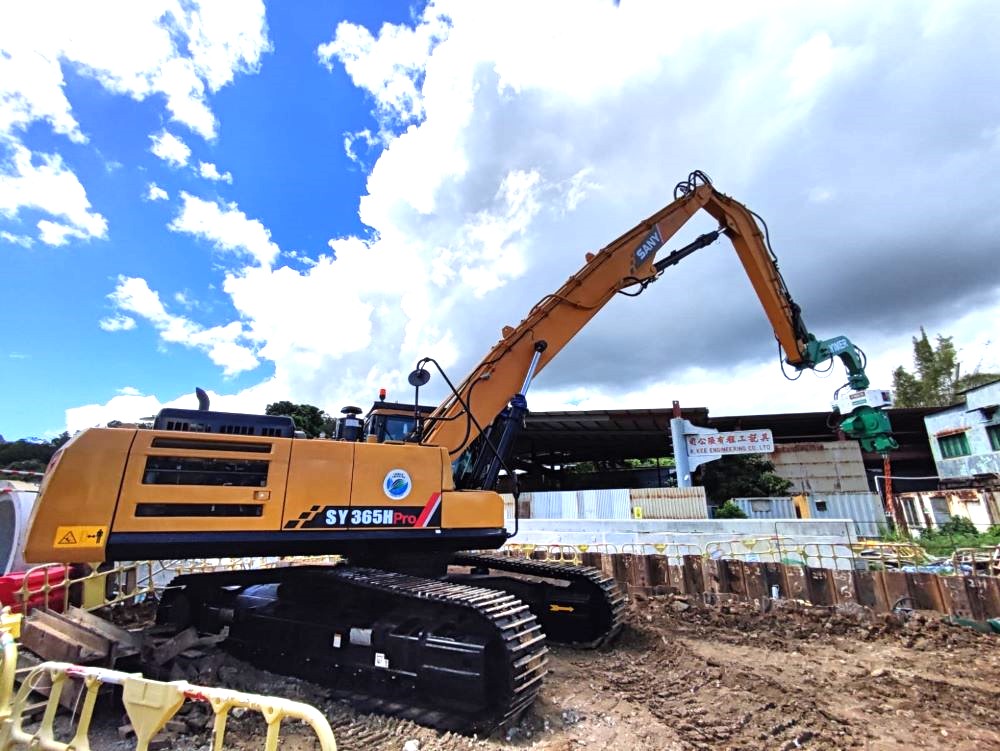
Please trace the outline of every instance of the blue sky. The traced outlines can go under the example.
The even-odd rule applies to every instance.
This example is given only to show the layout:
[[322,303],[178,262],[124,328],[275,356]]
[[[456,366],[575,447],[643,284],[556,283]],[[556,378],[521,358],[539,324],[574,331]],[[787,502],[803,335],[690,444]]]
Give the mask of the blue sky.
[[[192,404],[195,385],[210,390],[219,409],[257,411],[277,399],[311,402],[333,412],[349,402],[365,406],[381,386],[405,399],[405,376],[418,356],[435,355],[456,379],[543,295],[576,270],[585,251],[600,247],[670,200],[672,185],[694,168],[707,169],[719,187],[766,215],[790,286],[817,335],[847,334],[869,352],[875,384],[888,386],[892,367],[909,362],[910,338],[921,326],[955,336],[966,367],[1000,368],[994,343],[1000,300],[997,254],[1000,150],[999,54],[986,33],[1000,18],[990,2],[887,2],[875,13],[862,1],[827,8],[722,2],[670,12],[659,3],[605,1],[378,3],[124,3],[111,27],[84,4],[51,1],[0,11],[0,255],[5,285],[0,317],[0,434],[9,439],[146,416],[164,404]],[[722,414],[825,409],[835,384],[812,378],[790,387],[780,378],[766,321],[728,249],[694,257],[638,303],[613,303],[538,380],[534,408],[667,406],[674,397]],[[960,201],[942,201],[942,186],[968,186]],[[649,28],[663,29],[654,45],[637,43]]]

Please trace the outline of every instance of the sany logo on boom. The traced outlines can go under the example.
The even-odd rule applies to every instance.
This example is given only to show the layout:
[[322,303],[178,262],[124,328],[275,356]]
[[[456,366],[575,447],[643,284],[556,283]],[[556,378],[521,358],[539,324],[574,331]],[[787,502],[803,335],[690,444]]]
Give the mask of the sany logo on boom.
[[653,230],[649,234],[634,252],[634,264],[637,268],[652,253],[659,249],[663,243],[662,237],[657,226],[654,226]]

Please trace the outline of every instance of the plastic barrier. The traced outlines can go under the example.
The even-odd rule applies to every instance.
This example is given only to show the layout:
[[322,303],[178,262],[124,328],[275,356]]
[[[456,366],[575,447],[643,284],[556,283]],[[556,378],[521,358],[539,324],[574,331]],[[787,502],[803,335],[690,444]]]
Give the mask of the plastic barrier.
[[9,574],[0,578],[0,606],[9,606],[16,612],[25,612],[35,607],[42,607],[62,611],[65,607],[67,586],[63,583],[67,575],[68,567],[62,564],[51,564],[46,566],[36,566],[26,571]]
[[[123,687],[122,701],[137,738],[136,751],[148,751],[150,743],[186,701],[208,702],[214,714],[213,751],[223,750],[229,712],[237,707],[260,713],[268,726],[263,751],[277,751],[281,722],[286,718],[299,719],[310,726],[319,742],[321,751],[336,751],[336,743],[330,724],[315,707],[286,699],[245,693],[231,690],[198,686],[182,681],[166,683],[147,679],[140,675],[93,667],[86,667],[57,662],[46,662],[33,669],[11,701],[8,690],[0,707],[0,751],[13,751],[17,749],[44,749],[48,751],[90,751],[89,731],[100,684],[113,684]],[[83,682],[85,693],[72,738],[65,743],[56,739],[54,725],[60,695],[70,679]],[[50,681],[49,694],[42,719],[36,731],[25,731],[23,713],[32,689],[44,681]],[[8,634],[4,633],[4,680],[8,656],[6,649]]]
[[26,572],[17,595],[18,607],[26,614],[36,607],[62,611],[69,600],[70,588],[79,585],[81,593],[81,608],[92,611],[104,607],[137,601],[156,592],[156,563],[148,561],[120,564],[107,568],[78,575],[73,573],[74,567],[50,564],[36,566]]

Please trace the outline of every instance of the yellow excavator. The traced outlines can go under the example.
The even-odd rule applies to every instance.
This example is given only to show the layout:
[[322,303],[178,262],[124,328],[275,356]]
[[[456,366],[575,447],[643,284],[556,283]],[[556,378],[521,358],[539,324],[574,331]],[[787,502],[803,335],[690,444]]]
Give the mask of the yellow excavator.
[[[491,555],[512,536],[505,526],[503,499],[494,490],[527,409],[525,394],[533,379],[615,294],[637,295],[683,258],[724,235],[731,240],[791,366],[802,371],[838,357],[846,364],[850,393],[838,401],[841,430],[877,451],[895,446],[886,414],[889,393],[870,389],[861,352],[845,337],[819,341],[807,331],[780,274],[761,219],[740,203],[717,191],[702,172],[694,172],[675,189],[675,200],[595,254],[558,291],[543,298],[517,327],[503,329],[502,338],[457,387],[442,373],[451,395],[433,411],[416,406],[435,361],[423,358],[409,377],[416,391],[414,405],[379,403],[364,420],[357,407],[346,408],[333,437],[306,440],[289,417],[213,412],[201,391],[198,409],[162,409],[151,429],[95,428],[81,432],[55,454],[45,474],[29,532],[25,558],[35,562],[328,554],[344,555],[343,564],[187,575],[176,578],[160,603],[159,621],[211,633],[228,628],[227,648],[261,666],[324,683],[369,710],[399,715],[444,728],[487,730],[513,722],[533,701],[546,671],[546,640],[584,647],[602,645],[621,629],[625,602],[614,582],[592,568]],[[701,208],[718,221],[718,229],[656,260],[666,242]]]

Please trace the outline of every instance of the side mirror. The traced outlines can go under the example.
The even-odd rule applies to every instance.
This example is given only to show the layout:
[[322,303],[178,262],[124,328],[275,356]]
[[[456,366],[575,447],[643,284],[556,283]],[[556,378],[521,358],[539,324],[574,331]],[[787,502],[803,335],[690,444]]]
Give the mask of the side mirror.
[[430,381],[430,374],[426,369],[418,368],[409,373],[408,380],[409,384],[417,388],[421,387]]

